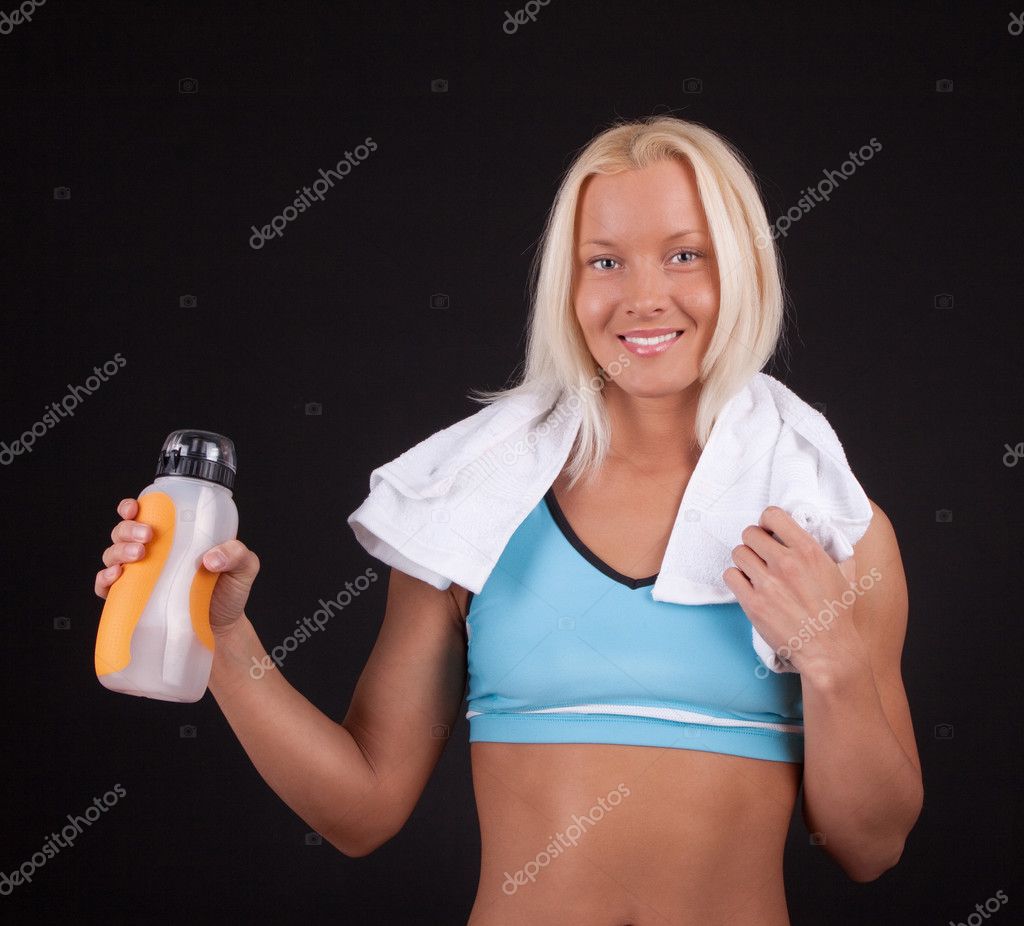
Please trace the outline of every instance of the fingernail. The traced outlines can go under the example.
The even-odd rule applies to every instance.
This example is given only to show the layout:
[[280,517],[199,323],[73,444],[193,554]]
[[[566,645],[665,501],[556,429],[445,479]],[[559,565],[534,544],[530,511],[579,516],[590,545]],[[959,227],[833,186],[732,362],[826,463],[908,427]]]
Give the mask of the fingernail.
[[211,552],[213,553],[208,553],[205,559],[209,569],[219,569],[224,566],[226,561],[224,556],[219,552]]
[[132,532],[132,536],[134,540],[144,541],[147,536],[147,528],[140,525],[133,528]]
[[141,545],[135,544],[130,544],[126,546],[125,551],[126,555],[131,557],[135,557],[140,555],[142,551]]

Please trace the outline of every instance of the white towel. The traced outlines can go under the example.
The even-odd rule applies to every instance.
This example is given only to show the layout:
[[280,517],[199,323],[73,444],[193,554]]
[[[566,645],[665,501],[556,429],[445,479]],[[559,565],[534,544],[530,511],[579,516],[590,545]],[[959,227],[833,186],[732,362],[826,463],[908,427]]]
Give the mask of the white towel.
[[[579,403],[568,398],[530,394],[503,398],[431,436],[370,473],[370,495],[347,519],[359,543],[373,556],[442,590],[454,582],[478,594],[514,531],[546,493],[565,464],[581,420]],[[650,592],[655,600],[694,605],[737,601],[721,576],[733,564],[731,553],[746,526],[757,523],[764,508],[774,504],[789,513],[837,563],[849,558],[872,518],[869,500],[849,468],[841,443],[825,417],[768,374],[757,373],[723,406],[684,492],[658,576]],[[773,672],[794,672],[794,666],[773,651],[752,626],[752,645],[761,662]]]

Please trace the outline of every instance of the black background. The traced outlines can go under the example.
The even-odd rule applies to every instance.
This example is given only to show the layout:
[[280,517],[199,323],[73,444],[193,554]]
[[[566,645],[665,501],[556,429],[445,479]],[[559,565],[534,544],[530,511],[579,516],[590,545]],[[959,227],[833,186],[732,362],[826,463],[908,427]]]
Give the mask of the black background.
[[[769,369],[808,402],[822,402],[862,486],[894,522],[907,571],[911,609],[903,667],[924,768],[926,805],[899,865],[871,884],[854,884],[810,840],[797,812],[785,857],[792,923],[958,923],[1001,889],[1010,902],[992,921],[1010,922],[1024,900],[1012,861],[1020,814],[1021,751],[1019,726],[1021,465],[1005,465],[1006,448],[1024,441],[1020,403],[1022,35],[1011,35],[1006,4],[840,5],[589,3],[554,0],[510,36],[501,27],[515,3],[48,3],[0,38],[3,159],[3,385],[0,441],[12,442],[68,390],[120,351],[128,364],[0,473],[5,532],[3,872],[13,871],[65,822],[119,782],[127,795],[0,904],[5,922],[173,922],[214,915],[227,921],[464,923],[475,893],[480,849],[463,718],[405,830],[362,860],[304,841],[308,828],[260,779],[211,698],[185,706],[112,694],[95,680],[92,651],[101,603],[92,586],[120,499],[146,486],[163,436],[176,427],[199,427],[229,434],[238,446],[240,535],[264,563],[247,610],[268,649],[370,564],[344,520],[364,499],[371,469],[477,408],[465,392],[504,385],[522,356],[527,268],[559,178],[575,151],[612,120],[664,112],[703,122],[730,138],[753,162],[774,219],[873,136],[883,149],[793,227],[782,243],[791,302],[790,352]],[[323,711],[341,720],[380,623],[386,583],[380,581],[284,663],[285,677]],[[369,135],[379,148],[260,251],[249,247],[250,234]],[[447,309],[431,308],[433,293],[448,294]]]

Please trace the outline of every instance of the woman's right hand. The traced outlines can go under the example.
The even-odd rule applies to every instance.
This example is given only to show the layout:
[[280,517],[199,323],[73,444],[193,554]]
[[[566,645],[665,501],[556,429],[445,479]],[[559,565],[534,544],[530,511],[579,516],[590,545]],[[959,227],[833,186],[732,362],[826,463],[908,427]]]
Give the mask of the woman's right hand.
[[[236,538],[204,551],[202,564],[209,572],[221,574],[215,585],[210,604],[210,626],[214,634],[223,634],[232,629],[242,615],[253,583],[260,567],[259,558]],[[96,573],[95,592],[101,598],[106,599],[110,588],[122,573],[122,564],[139,561],[145,554],[145,545],[154,539],[152,526],[134,520],[140,508],[135,498],[125,498],[116,508],[122,519],[111,532],[112,545],[103,551],[102,558],[105,568]],[[219,552],[222,562],[215,559]]]

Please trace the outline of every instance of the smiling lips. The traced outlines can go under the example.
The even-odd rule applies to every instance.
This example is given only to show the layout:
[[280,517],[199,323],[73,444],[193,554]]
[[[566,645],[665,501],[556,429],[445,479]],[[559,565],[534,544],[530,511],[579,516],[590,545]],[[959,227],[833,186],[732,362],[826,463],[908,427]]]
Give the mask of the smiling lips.
[[651,356],[664,353],[683,336],[685,330],[661,328],[662,329],[637,329],[623,333],[617,336],[631,352],[639,356]]

